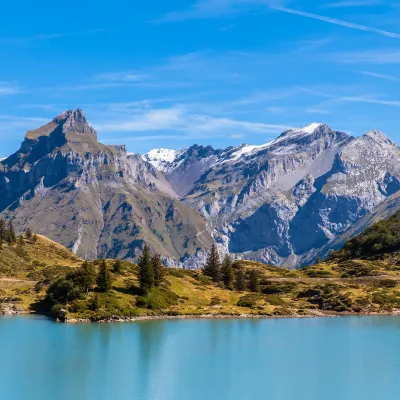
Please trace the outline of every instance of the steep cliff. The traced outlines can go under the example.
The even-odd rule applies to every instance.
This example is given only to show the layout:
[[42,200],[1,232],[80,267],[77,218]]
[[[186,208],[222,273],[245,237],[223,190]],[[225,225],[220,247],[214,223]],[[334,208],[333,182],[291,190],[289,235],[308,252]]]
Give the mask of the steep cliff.
[[332,130],[327,125],[314,123],[304,128],[286,131],[274,141],[261,146],[244,145],[220,151],[197,152],[198,157],[184,156],[190,149],[180,152],[176,160],[169,160],[168,169],[164,170],[172,185],[177,181],[185,180],[186,190],[180,192],[183,201],[199,211],[206,218],[221,249],[235,253],[239,257],[267,262],[282,266],[295,267],[312,262],[320,255],[324,255],[335,240],[348,232],[357,222],[370,213],[380,204],[400,189],[400,151],[397,145],[378,131],[372,131],[358,138],[351,137],[344,133]]
[[0,213],[13,221],[17,231],[23,231],[29,226],[35,231],[65,245],[84,258],[110,257],[135,260],[145,241],[155,251],[159,252],[170,265],[178,265],[184,261],[193,266],[204,257],[204,249],[210,245],[211,239],[204,221],[195,210],[180,202],[170,184],[161,173],[139,156],[128,155],[125,146],[106,146],[98,142],[96,133],[88,124],[81,110],[64,112],[45,126],[27,133],[19,151],[0,163]]

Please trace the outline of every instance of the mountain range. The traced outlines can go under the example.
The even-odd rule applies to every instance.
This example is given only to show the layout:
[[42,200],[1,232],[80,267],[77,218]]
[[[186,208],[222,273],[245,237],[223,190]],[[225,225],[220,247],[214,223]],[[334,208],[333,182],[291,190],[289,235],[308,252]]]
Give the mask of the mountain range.
[[375,130],[356,138],[325,125],[314,123],[304,128],[288,130],[271,142],[261,146],[243,145],[224,149],[195,145],[182,150],[155,149],[144,155],[129,154],[124,146],[107,146],[99,143],[95,130],[91,128],[81,110],[69,110],[56,117],[44,127],[27,132],[19,151],[0,162],[0,215],[13,222],[17,231],[22,232],[28,227],[66,246],[82,258],[93,259],[102,257],[135,260],[146,242],[171,266],[199,267],[204,261],[207,250],[215,240],[221,252],[228,252],[238,257],[293,268],[305,265],[341,246],[348,238],[357,234],[377,220],[390,215],[400,208],[400,148],[381,132]]

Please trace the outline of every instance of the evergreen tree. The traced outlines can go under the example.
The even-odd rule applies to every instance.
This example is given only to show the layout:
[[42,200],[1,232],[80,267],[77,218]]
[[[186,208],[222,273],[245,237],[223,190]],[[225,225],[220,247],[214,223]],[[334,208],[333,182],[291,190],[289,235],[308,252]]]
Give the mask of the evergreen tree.
[[258,293],[260,290],[259,274],[258,273],[256,270],[251,270],[249,274],[249,290],[252,292]]
[[27,239],[30,240],[32,239],[32,232],[30,228],[28,227],[26,230],[25,234]]
[[154,286],[155,282],[153,266],[151,257],[149,249],[147,245],[145,245],[143,252],[138,262],[139,268],[139,276],[140,288],[145,293],[149,293]]
[[24,247],[25,245],[25,241],[22,235],[21,234],[18,238],[18,239],[17,243],[19,247]]
[[0,248],[6,240],[7,234],[7,230],[6,225],[3,219],[0,218]]
[[155,286],[160,286],[164,278],[165,273],[165,269],[158,254],[155,254],[152,259],[152,262],[154,274],[154,278]]
[[16,241],[16,236],[14,228],[12,221],[11,220],[8,224],[8,239],[10,243],[15,243]]
[[100,301],[98,293],[96,293],[90,305],[90,309],[93,311],[98,311],[100,308]]
[[117,274],[120,274],[122,269],[121,261],[120,260],[116,260],[114,264],[113,265],[113,272]]
[[210,250],[209,254],[207,258],[206,264],[203,270],[204,275],[208,276],[215,282],[220,282],[221,267],[218,252],[215,244],[213,244]]
[[228,253],[224,258],[221,270],[222,280],[224,284],[229,289],[232,285],[234,278],[233,270],[232,265],[232,261]]
[[87,295],[90,289],[92,289],[96,282],[96,271],[93,264],[86,261],[85,260],[81,267],[80,274],[80,283],[85,290]]
[[98,272],[97,279],[97,287],[99,291],[103,292],[107,292],[112,289],[110,288],[112,287],[111,276],[106,264],[107,263],[103,260],[100,265],[99,274]]
[[245,291],[246,289],[246,283],[244,271],[242,267],[240,267],[236,273],[235,286],[235,287],[237,291]]
[[35,243],[37,242],[38,238],[35,232],[32,237],[32,242]]

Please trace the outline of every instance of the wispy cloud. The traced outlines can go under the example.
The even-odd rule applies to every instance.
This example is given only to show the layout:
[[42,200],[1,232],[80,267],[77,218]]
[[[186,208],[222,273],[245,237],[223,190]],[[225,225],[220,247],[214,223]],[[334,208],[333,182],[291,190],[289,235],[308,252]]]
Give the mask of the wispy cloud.
[[17,37],[4,37],[0,38],[0,44],[8,44],[21,45],[37,41],[43,41],[57,39],[72,36],[78,36],[86,34],[95,34],[104,32],[104,29],[90,29],[80,32],[73,33],[73,32],[44,33],[32,34],[31,36]]
[[8,82],[0,82],[0,96],[13,95],[17,94],[22,93],[22,91],[19,87],[12,83]]
[[155,22],[172,22],[196,19],[215,18],[224,15],[232,15],[249,8],[256,6],[280,5],[284,4],[282,0],[199,0],[189,8],[190,9],[168,13]]
[[107,120],[99,121],[94,127],[102,133],[113,132],[152,132],[156,131],[171,132],[184,132],[187,136],[200,137],[206,135],[214,136],[216,134],[227,136],[236,135],[245,133],[278,134],[291,127],[286,125],[252,122],[210,115],[194,113],[181,106],[172,106],[174,107],[146,110],[137,110],[128,118],[120,119],[120,117]]
[[269,6],[274,10],[296,15],[321,21],[353,29],[374,33],[388,37],[400,39],[400,34],[363,25],[353,23],[345,21],[338,19],[327,17],[321,15],[305,12],[284,7],[274,6]]
[[97,81],[108,82],[139,82],[144,81],[150,79],[150,76],[139,73],[135,71],[123,71],[121,72],[105,73],[99,74],[93,77],[93,80]]
[[0,38],[0,43],[9,44],[22,44],[34,41],[50,40],[53,39],[64,37],[70,35],[67,33],[52,33],[48,34],[36,34],[31,36],[15,38]]
[[334,100],[337,102],[351,102],[371,104],[382,105],[387,106],[400,107],[400,101],[396,100],[392,100],[382,99],[376,96],[372,95],[354,95],[356,96],[340,95],[330,94],[302,87],[299,87],[298,89],[309,94],[317,96]]
[[337,53],[331,54],[331,58],[340,62],[345,63],[354,64],[358,63],[365,64],[380,64],[384,65],[395,64],[400,64],[400,51],[397,49],[390,49],[382,50],[371,50],[367,51],[342,53]]
[[380,79],[395,81],[400,81],[400,78],[395,76],[387,75],[373,72],[367,71],[352,71],[363,75],[372,77]]
[[327,3],[322,5],[323,8],[335,8],[354,7],[365,7],[378,5],[383,3],[382,2],[381,0],[362,0],[356,1],[358,0],[354,1],[343,1]]
[[316,108],[308,108],[306,111],[307,114],[317,114],[324,115],[331,114],[332,112],[328,110]]

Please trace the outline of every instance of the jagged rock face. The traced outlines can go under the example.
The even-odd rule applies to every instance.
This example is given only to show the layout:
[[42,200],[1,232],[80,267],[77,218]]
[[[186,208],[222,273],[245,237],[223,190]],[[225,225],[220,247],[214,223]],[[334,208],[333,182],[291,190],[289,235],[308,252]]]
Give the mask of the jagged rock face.
[[98,142],[96,133],[88,124],[81,110],[65,112],[43,127],[27,133],[19,151],[0,163],[0,213],[13,221],[18,231],[23,231],[29,226],[35,231],[71,248],[79,255],[85,258],[109,257],[127,259],[136,259],[145,242],[171,265],[180,266],[185,262],[194,268],[205,258],[205,249],[211,245],[211,237],[201,216],[194,210],[179,201],[169,182],[150,164],[137,155],[128,155],[125,146],[105,146]]
[[124,146],[106,146],[98,142],[96,133],[88,124],[81,110],[65,112],[43,127],[27,133],[19,151],[0,163],[0,213],[7,218],[11,218],[19,231],[23,231],[27,226],[74,250],[79,255],[86,258],[109,257],[135,260],[145,241],[172,266],[199,267],[205,259],[205,251],[215,239],[223,253],[229,251],[237,256],[289,267],[296,267],[312,262],[318,255],[325,256],[330,248],[337,246],[358,226],[368,226],[368,217],[385,204],[395,204],[400,188],[400,149],[377,130],[357,138],[331,129],[325,124],[312,124],[304,128],[286,131],[274,141],[261,146],[243,145],[222,150],[197,145],[181,150],[156,149],[143,156],[128,154]]
[[185,175],[185,152],[181,152],[178,159],[169,161],[169,168],[165,171],[168,180],[186,179],[186,189],[181,193],[183,201],[200,212],[207,219],[209,227],[222,250],[233,252],[238,256],[290,267],[296,267],[312,261],[338,237],[344,234],[358,221],[368,214],[384,200],[400,189],[400,152],[398,146],[376,130],[356,139],[341,132],[334,131],[324,124],[312,124],[304,128],[285,132],[273,142],[260,146],[245,145],[216,152],[209,151],[190,160],[189,165],[198,171]]

